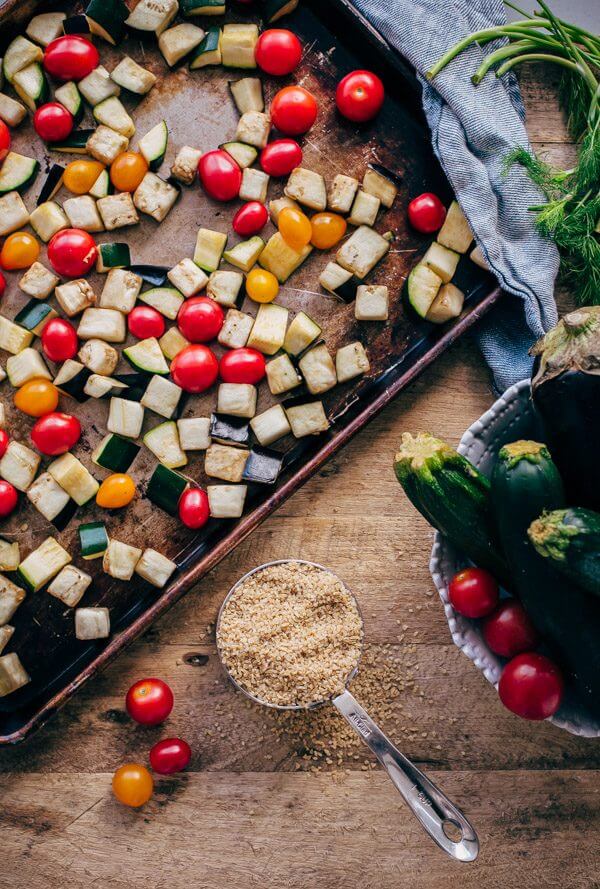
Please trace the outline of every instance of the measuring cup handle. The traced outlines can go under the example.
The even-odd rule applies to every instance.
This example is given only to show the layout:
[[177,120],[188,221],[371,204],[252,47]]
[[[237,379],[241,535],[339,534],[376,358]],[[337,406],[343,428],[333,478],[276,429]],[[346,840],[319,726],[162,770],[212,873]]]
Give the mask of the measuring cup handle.
[[[471,824],[457,807],[406,757],[396,748],[356,700],[348,689],[331,701],[345,719],[377,757],[409,807],[435,842],[450,856],[462,862],[474,861],[478,855],[479,845],[477,835]],[[460,830],[461,838],[456,842],[445,833],[445,826]]]

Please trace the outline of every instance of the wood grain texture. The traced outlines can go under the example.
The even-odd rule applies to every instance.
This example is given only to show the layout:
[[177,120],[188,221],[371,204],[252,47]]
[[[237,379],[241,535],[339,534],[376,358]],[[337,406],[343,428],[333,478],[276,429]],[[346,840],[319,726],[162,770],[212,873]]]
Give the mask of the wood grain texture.
[[[430,429],[455,444],[466,427],[488,407],[493,397],[487,370],[472,342],[455,346],[181,602],[25,746],[0,752],[0,830],[3,842],[0,889],[46,889],[66,883],[71,889],[172,889],[241,887],[323,889],[438,889],[459,874],[464,889],[516,889],[521,886],[590,889],[599,886],[597,840],[600,823],[600,749],[597,743],[575,738],[548,725],[526,724],[503,710],[490,686],[450,642],[448,629],[427,570],[432,534],[409,505],[392,477],[391,458],[402,430]],[[319,774],[308,773],[296,730],[242,701],[224,681],[215,658],[212,626],[221,598],[238,576],[259,562],[288,555],[326,562],[353,586],[364,610],[370,662],[395,677],[397,697],[381,718],[403,747],[463,807],[479,831],[483,852],[475,865],[458,868],[428,841],[384,776],[366,765],[366,752],[344,751],[342,768],[318,759]],[[126,759],[146,760],[149,746],[166,734],[187,736],[195,751],[189,773],[158,781],[155,797],[142,811],[123,810],[110,796],[110,775]],[[523,73],[531,140],[547,146],[555,163],[568,163],[572,155],[552,83],[538,69]],[[160,674],[173,685],[177,707],[163,729],[143,729],[130,722],[123,711],[123,696],[131,681],[148,674]],[[325,716],[316,714],[308,736]]]

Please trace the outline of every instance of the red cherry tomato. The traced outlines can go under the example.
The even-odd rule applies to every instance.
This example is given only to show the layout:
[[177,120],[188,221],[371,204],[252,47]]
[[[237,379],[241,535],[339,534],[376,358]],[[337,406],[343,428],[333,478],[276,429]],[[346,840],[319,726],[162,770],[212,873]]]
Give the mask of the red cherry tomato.
[[197,487],[191,487],[184,491],[179,501],[178,508],[179,517],[182,523],[187,527],[193,529],[198,529],[204,526],[209,519],[210,513],[208,497],[205,491]]
[[276,94],[271,104],[271,119],[274,126],[280,131],[289,135],[299,135],[308,131],[315,122],[318,110],[316,100],[309,91],[299,86],[290,86],[282,89]]
[[505,707],[523,718],[533,720],[543,720],[553,715],[559,709],[564,689],[564,680],[558,667],[547,657],[530,652],[518,655],[506,665],[501,675],[498,687],[499,696]]
[[60,231],[53,236],[48,245],[48,258],[53,268],[58,275],[68,278],[79,278],[89,273],[95,265],[98,253],[98,249],[91,235],[83,230],[71,228]]
[[225,383],[245,383],[255,385],[265,377],[265,357],[255,349],[245,347],[230,350],[221,357],[219,364],[219,376]]
[[243,237],[249,237],[256,234],[261,231],[268,221],[269,217],[268,211],[264,205],[258,201],[252,201],[245,204],[238,210],[233,219],[232,226],[235,232]]
[[211,387],[218,376],[218,362],[213,352],[206,345],[194,344],[184,348],[172,361],[170,370],[173,381],[185,391],[192,393],[200,393]]
[[125,701],[127,713],[137,722],[146,725],[157,725],[163,722],[169,715],[173,707],[173,694],[170,688],[163,680],[155,678],[147,678],[134,683],[128,690]]
[[2,121],[0,121],[0,162],[3,162],[9,152],[11,145],[11,139],[10,132],[6,124]]
[[127,317],[128,328],[130,333],[138,339],[159,338],[165,333],[165,319],[157,310],[150,306],[137,306],[131,311]]
[[497,604],[499,594],[497,581],[486,571],[479,568],[468,568],[459,572],[454,576],[449,585],[449,594],[450,602],[458,613],[470,618],[480,618],[490,613]]
[[228,201],[237,197],[240,189],[242,178],[242,172],[239,166],[228,153],[220,149],[216,149],[208,152],[201,157],[197,167],[201,183],[209,197],[221,201]]
[[266,146],[261,152],[259,160],[263,171],[269,175],[275,177],[281,177],[289,175],[293,169],[301,165],[303,157],[303,153],[299,144],[294,139],[280,139],[274,141]]
[[184,301],[177,315],[177,323],[180,331],[187,340],[192,343],[199,343],[208,342],[216,338],[223,325],[224,319],[223,311],[216,301],[208,297],[193,297]]
[[41,106],[36,110],[33,120],[34,128],[38,136],[43,140],[50,143],[62,141],[68,137],[72,131],[74,126],[74,119],[70,112],[58,102],[51,102]]
[[294,33],[286,29],[273,28],[265,31],[260,36],[255,49],[255,58],[259,67],[268,74],[275,76],[281,76],[291,73],[298,65],[302,56],[302,45]]
[[408,215],[409,221],[413,228],[422,233],[429,234],[436,232],[440,229],[444,222],[446,215],[446,210],[440,199],[434,193],[423,193],[412,200],[408,206]]
[[76,444],[81,435],[81,426],[79,420],[74,416],[65,413],[53,412],[45,415],[36,421],[31,431],[31,439],[36,448],[45,455],[56,456],[66,453]]
[[346,75],[339,83],[336,90],[336,103],[341,115],[354,122],[366,122],[375,117],[381,109],[385,96],[383,84],[378,76],[367,70],[357,70]]
[[12,484],[4,480],[0,479],[0,518],[4,518],[10,515],[16,507],[18,499],[18,493]]
[[150,763],[153,770],[159,774],[172,774],[181,771],[186,768],[191,759],[192,753],[190,746],[184,740],[177,738],[168,738],[157,742],[151,749],[149,755]]
[[483,636],[490,649],[496,654],[507,658],[511,658],[518,654],[534,649],[539,641],[539,636],[524,608],[519,602],[513,599],[502,601],[498,606],[485,620],[483,624]]
[[4,294],[6,289],[6,280],[4,276],[0,272],[0,297],[1,299]]
[[48,74],[58,80],[65,81],[77,81],[82,79],[99,65],[99,54],[97,49],[89,40],[77,35],[65,35],[55,39],[47,46],[44,54],[43,65]]
[[0,458],[3,457],[6,452],[9,442],[9,437],[5,430],[0,430]]
[[55,362],[62,362],[74,358],[78,349],[78,339],[76,331],[72,324],[65,320],[60,318],[53,318],[44,327],[42,331],[41,340],[43,350],[48,359]]

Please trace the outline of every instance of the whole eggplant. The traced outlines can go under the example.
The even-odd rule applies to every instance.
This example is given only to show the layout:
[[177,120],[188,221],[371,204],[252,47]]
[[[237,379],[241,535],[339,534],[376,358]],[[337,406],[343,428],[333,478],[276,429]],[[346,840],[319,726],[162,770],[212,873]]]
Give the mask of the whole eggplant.
[[536,359],[532,380],[532,399],[543,423],[548,446],[565,484],[569,504],[600,510],[600,305],[581,308],[568,314],[532,348],[531,353]]

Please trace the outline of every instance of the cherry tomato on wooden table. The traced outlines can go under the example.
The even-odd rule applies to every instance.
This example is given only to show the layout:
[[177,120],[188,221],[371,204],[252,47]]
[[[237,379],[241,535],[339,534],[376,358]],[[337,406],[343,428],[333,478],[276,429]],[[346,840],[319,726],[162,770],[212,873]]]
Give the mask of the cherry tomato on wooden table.
[[27,381],[15,392],[14,399],[15,407],[29,416],[40,417],[55,411],[59,400],[59,394],[58,390],[51,381],[40,378]]
[[41,340],[43,351],[48,359],[55,362],[62,362],[74,358],[78,349],[78,339],[76,331],[72,324],[61,318],[52,318],[44,327],[41,334]]
[[483,636],[490,649],[499,656],[511,658],[518,654],[529,651],[535,648],[539,641],[539,636],[524,608],[521,603],[513,599],[501,601],[497,607],[485,620],[483,624]]
[[126,763],[114,773],[112,781],[112,790],[118,801],[125,805],[136,808],[145,804],[151,798],[154,788],[153,779],[149,771],[145,766],[135,763]]
[[0,297],[1,299],[4,294],[6,289],[6,280],[4,276],[0,272]]
[[279,213],[278,222],[278,230],[286,242],[293,250],[300,251],[310,242],[313,232],[311,222],[307,216],[301,211],[293,207],[286,207]]
[[12,484],[0,478],[0,518],[5,518],[13,512],[17,505],[18,499],[18,495],[17,491]]
[[126,151],[117,156],[111,165],[110,170],[110,178],[112,183],[117,190],[125,192],[132,192],[137,189],[149,169],[148,164],[144,157],[139,153],[131,151]]
[[346,220],[342,216],[338,214],[327,212],[321,212],[316,214],[310,219],[311,229],[311,242],[317,249],[329,249],[337,244],[345,234],[347,226]]
[[121,508],[129,504],[133,499],[135,495],[135,485],[132,478],[128,475],[124,473],[114,473],[104,479],[100,486],[96,495],[96,501],[97,505],[103,508],[114,509]]
[[272,100],[270,111],[272,123],[279,131],[288,135],[300,135],[308,131],[315,122],[318,111],[316,100],[309,91],[299,86],[291,86],[281,89]]
[[216,301],[208,297],[193,297],[186,300],[182,305],[177,316],[177,324],[183,336],[191,343],[201,343],[208,342],[216,338],[223,325],[224,319],[223,311]]
[[409,221],[413,228],[422,233],[429,234],[436,232],[442,227],[446,216],[446,210],[439,197],[432,193],[424,193],[412,199],[408,206],[408,215]]
[[178,504],[178,512],[181,522],[187,527],[193,529],[198,529],[204,526],[209,519],[210,513],[208,497],[205,491],[197,487],[190,487],[183,492]]
[[9,441],[9,437],[5,430],[0,430],[0,458],[4,456],[8,447]]
[[170,688],[163,680],[156,678],[145,678],[133,684],[129,689],[126,696],[126,709],[130,717],[140,724],[149,725],[157,725],[163,722],[170,714],[174,703],[173,694]]
[[301,147],[295,140],[289,139],[280,139],[272,142],[262,149],[259,159],[260,164],[264,172],[273,177],[281,177],[289,175],[296,167],[301,166],[303,155]]
[[76,444],[81,435],[81,426],[79,421],[75,416],[59,412],[53,412],[43,415],[33,426],[31,432],[31,439],[36,448],[42,453],[49,456],[56,456],[66,453]]
[[73,194],[80,195],[87,194],[98,178],[100,174],[104,169],[104,165],[98,161],[86,160],[77,160],[71,162],[66,166],[63,181],[64,186]]
[[272,272],[257,268],[251,270],[247,275],[245,284],[247,294],[254,302],[261,303],[270,303],[275,299],[279,291],[279,283],[276,277]]
[[540,654],[530,652],[517,655],[505,666],[499,681],[498,690],[500,698],[505,707],[521,717],[532,720],[542,720],[551,716],[558,710],[563,696],[564,682],[561,672],[551,660]]
[[259,67],[268,74],[275,76],[282,76],[290,73],[299,65],[302,55],[302,46],[297,36],[292,32],[286,29],[273,28],[265,31],[259,37],[255,50],[255,59]]
[[57,80],[64,81],[80,81],[99,65],[99,54],[97,49],[89,40],[77,35],[66,35],[57,38],[49,43],[44,52],[43,65],[47,73]]
[[338,85],[336,91],[336,102],[338,109],[343,116],[354,122],[366,122],[375,117],[381,109],[385,96],[383,84],[378,76],[368,70],[357,70],[345,76]]
[[57,232],[50,241],[47,248],[48,258],[55,272],[62,277],[71,278],[83,277],[93,269],[97,259],[98,249],[94,240],[90,234],[80,229],[71,228]]
[[252,348],[243,347],[228,351],[221,358],[219,364],[219,376],[225,383],[242,383],[255,385],[265,377],[265,358],[260,352]]
[[71,133],[74,126],[74,120],[72,115],[64,106],[57,102],[50,102],[39,107],[34,114],[33,122],[34,128],[38,136],[43,140],[50,143],[64,141]]
[[127,317],[127,321],[129,332],[138,339],[159,338],[164,334],[166,325],[164,317],[155,309],[150,306],[136,306]]
[[216,149],[203,155],[198,164],[198,171],[201,184],[208,195],[215,200],[224,201],[232,200],[238,196],[242,180],[242,172],[239,166],[228,153],[220,149]]
[[6,124],[2,121],[0,121],[0,162],[4,161],[10,150],[11,144],[11,139],[10,132]]
[[173,381],[185,391],[197,394],[210,388],[218,377],[218,362],[214,354],[207,346],[199,344],[193,344],[184,348],[172,361],[170,370]]
[[498,602],[499,594],[498,584],[489,572],[479,568],[467,568],[457,573],[452,579],[449,585],[449,594],[450,602],[457,612],[469,618],[478,618],[486,616],[494,609]]
[[252,201],[245,204],[238,210],[233,219],[232,226],[235,232],[243,237],[249,237],[258,234],[264,227],[268,221],[269,215],[266,207],[258,201]]
[[176,773],[185,769],[191,760],[192,752],[190,747],[184,740],[177,738],[168,738],[157,742],[151,749],[149,755],[150,762],[153,770],[159,774],[167,775]]
[[28,268],[38,259],[40,252],[40,247],[39,243],[34,236],[27,232],[15,232],[7,237],[0,252],[0,265],[7,270],[15,270]]

